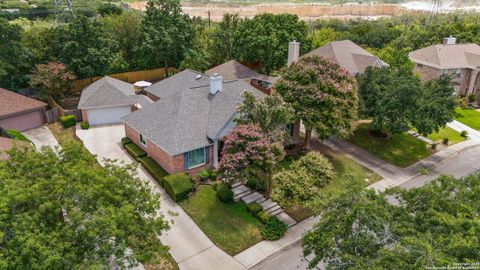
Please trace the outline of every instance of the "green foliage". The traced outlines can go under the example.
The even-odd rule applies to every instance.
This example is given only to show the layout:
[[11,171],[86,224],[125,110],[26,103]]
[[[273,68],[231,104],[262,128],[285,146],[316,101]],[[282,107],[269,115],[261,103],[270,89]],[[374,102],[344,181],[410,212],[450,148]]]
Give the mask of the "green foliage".
[[463,137],[467,137],[468,136],[468,132],[465,130],[464,130],[459,134]]
[[134,159],[138,161],[142,158],[147,156],[147,153],[141,148],[137,145],[133,143],[129,143],[131,144],[125,144],[124,147],[127,151]]
[[142,165],[150,174],[160,185],[163,185],[163,178],[169,174],[152,158],[150,157],[143,157],[139,159],[139,161]]
[[74,115],[64,115],[66,116],[61,116],[59,119],[63,127],[66,128],[73,126],[75,126],[76,122],[76,119]]
[[326,59],[316,56],[311,57],[303,57],[297,62],[283,69],[281,73],[281,78],[274,87],[282,96],[286,103],[290,104],[294,110],[295,118],[302,121],[306,129],[305,148],[309,149],[309,141],[312,129],[314,128],[320,140],[326,139],[329,135],[336,135],[342,137],[350,135],[353,129],[353,122],[357,117],[358,100],[356,80],[338,65]]
[[83,122],[80,123],[81,130],[82,129],[84,130],[89,129],[89,127],[90,127],[88,122],[83,121]]
[[252,202],[247,205],[247,207],[248,211],[253,215],[255,216],[259,212],[263,210],[263,208],[259,203],[255,202]]
[[[477,236],[480,232],[480,222],[478,218],[478,205],[480,186],[480,174],[457,179],[447,176],[443,176],[421,187],[408,190],[397,188],[378,194],[373,190],[350,190],[321,211],[321,218],[312,231],[308,232],[303,239],[303,245],[306,256],[312,254],[311,268],[322,260],[332,269],[345,269],[345,265],[349,264],[349,269],[391,269],[392,264],[401,269],[418,269],[430,265],[452,265],[460,261],[473,262],[477,260],[480,254]],[[388,203],[386,196],[393,200],[401,203]]]
[[178,67],[188,51],[192,46],[194,38],[194,31],[191,20],[187,15],[182,13],[180,2],[179,0],[149,0],[146,13],[142,23],[141,39],[142,41],[139,48],[139,52],[141,61],[141,66],[145,68],[157,68],[163,66],[167,67],[170,66]]
[[265,190],[265,181],[261,179],[257,178],[251,178],[247,180],[246,186],[253,190],[257,191],[261,193],[263,193]]
[[[160,200],[145,182],[137,177],[134,165],[120,167],[111,162],[107,161],[104,168],[77,142],[64,143],[59,153],[47,148],[37,151],[31,151],[15,149],[9,154],[11,159],[0,161],[0,210],[1,214],[0,231],[1,238],[0,261],[1,268],[12,269],[60,269],[107,268],[114,264],[126,268],[136,261],[145,262],[152,258],[152,250],[165,250],[156,239],[155,235],[168,229],[168,224],[158,212],[160,205]],[[134,254],[128,252],[127,247],[135,250]]]
[[114,4],[110,3],[104,3],[100,5],[99,5],[97,9],[98,13],[102,16],[113,15],[119,15],[123,13],[123,9],[120,7]]
[[330,42],[336,41],[339,37],[339,33],[329,27],[324,27],[326,28],[321,28],[315,31],[312,35],[312,42],[313,48],[317,48],[325,45]]
[[276,15],[268,13],[257,15],[251,19],[243,21],[238,28],[238,34],[235,41],[239,49],[237,52],[238,59],[242,61],[261,63],[262,69],[266,74],[270,74],[274,71],[284,66],[287,62],[288,44],[291,40],[296,40],[300,42],[302,51],[307,52],[310,48],[310,42],[307,38],[308,28],[305,22],[299,20],[298,16],[290,14],[282,14]]
[[73,83],[76,77],[71,71],[69,71],[62,63],[48,62],[50,63],[36,65],[34,73],[30,76],[29,85],[36,90],[36,94],[38,98],[44,101],[48,101],[49,96],[57,100],[64,97],[65,94],[70,92],[73,88]]
[[442,142],[443,144],[448,145],[449,141],[449,137],[448,139],[447,137],[443,139]]
[[266,222],[267,224],[268,220],[272,217],[264,211],[263,210],[258,212],[257,212],[256,216],[261,222],[265,224]]
[[275,184],[272,197],[276,201],[280,201],[283,207],[290,208],[296,205],[300,205],[307,208],[312,209],[318,208],[319,201],[322,200],[324,195],[321,189],[332,181],[336,175],[329,160],[317,152],[312,151],[299,159],[293,162],[289,169],[283,170],[278,173],[274,176],[274,180]]
[[130,139],[131,138],[125,137],[121,139],[121,142],[124,147],[126,144],[130,144],[134,142]]
[[234,197],[233,191],[224,183],[222,183],[218,185],[217,184],[216,195],[219,199],[221,201],[225,203],[232,203],[233,201],[233,195]]
[[18,140],[28,142],[32,142],[20,132],[16,130],[12,129],[7,129],[6,131],[9,136],[16,140]]
[[163,178],[163,186],[165,190],[176,203],[187,198],[187,196],[191,193],[194,188],[193,184],[191,183],[190,178],[187,174],[183,173],[179,173],[175,174],[169,175]]
[[285,233],[287,229],[287,225],[282,222],[275,216],[270,216],[264,223],[261,228],[261,233],[263,238],[266,240],[274,241],[279,239],[282,238]]
[[477,98],[475,94],[470,94],[469,96],[468,94],[468,98],[467,96],[469,102],[472,103],[474,103],[475,102]]
[[219,22],[212,35],[212,42],[215,46],[211,46],[211,52],[213,59],[216,63],[223,63],[233,59],[239,56],[240,48],[238,44],[238,37],[240,34],[240,24],[243,22],[240,18],[238,14],[224,14],[222,19],[223,20]]
[[453,120],[455,104],[455,99],[452,95],[453,89],[450,83],[450,78],[445,76],[423,83],[409,70],[405,68],[376,68],[368,67],[363,75],[358,77],[360,87],[361,107],[361,112],[364,116],[372,119],[372,127],[376,132],[393,134],[406,132],[413,127],[422,135],[427,136],[433,132],[437,132],[441,128],[447,123]]

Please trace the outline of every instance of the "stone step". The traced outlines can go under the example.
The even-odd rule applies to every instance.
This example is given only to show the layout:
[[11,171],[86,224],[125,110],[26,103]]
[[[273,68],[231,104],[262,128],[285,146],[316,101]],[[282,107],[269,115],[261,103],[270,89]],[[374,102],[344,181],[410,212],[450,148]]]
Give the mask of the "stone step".
[[275,214],[271,214],[278,210],[281,209],[279,210],[283,211],[279,205],[277,203],[275,206],[271,207],[267,210],[265,212],[270,215],[274,215]]
[[236,195],[234,195],[234,201],[237,202],[239,201],[244,197],[248,196],[252,194],[251,190],[246,190],[248,191],[245,191]]
[[279,208],[269,213],[269,215],[274,216],[276,216],[284,212],[285,211],[281,208]]
[[296,221],[292,219],[289,215],[284,212],[283,212],[276,215],[278,219],[287,225],[287,227],[290,227],[296,224]]
[[232,186],[232,190],[234,188],[242,185],[242,182],[237,182],[233,184],[232,184],[231,188]]
[[259,204],[263,207],[264,212],[265,211],[266,211],[271,208],[275,206],[276,205],[278,204],[270,199],[267,200]]
[[238,186],[234,188],[232,188],[232,191],[234,194],[235,195],[242,193],[246,191],[249,191],[250,189],[248,187],[241,185],[239,186]]
[[252,193],[252,194],[242,198],[242,201],[247,204],[249,204],[249,203],[254,201],[259,198],[263,197],[263,195],[257,192],[256,192]]
[[263,197],[259,198],[256,200],[254,201],[260,204],[268,199],[266,199],[266,198],[262,196]]

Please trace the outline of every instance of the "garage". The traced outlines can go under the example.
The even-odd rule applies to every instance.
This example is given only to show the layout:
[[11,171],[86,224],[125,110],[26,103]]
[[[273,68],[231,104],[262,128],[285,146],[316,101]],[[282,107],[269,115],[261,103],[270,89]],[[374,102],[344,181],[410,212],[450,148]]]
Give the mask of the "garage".
[[100,125],[118,123],[122,122],[121,118],[131,112],[131,106],[124,106],[122,107],[101,108],[95,109],[91,109],[87,110],[88,119],[89,125]]
[[47,105],[47,104],[5,89],[0,88],[0,127],[7,129],[14,129],[18,131],[24,131],[42,126],[44,123],[44,111]]

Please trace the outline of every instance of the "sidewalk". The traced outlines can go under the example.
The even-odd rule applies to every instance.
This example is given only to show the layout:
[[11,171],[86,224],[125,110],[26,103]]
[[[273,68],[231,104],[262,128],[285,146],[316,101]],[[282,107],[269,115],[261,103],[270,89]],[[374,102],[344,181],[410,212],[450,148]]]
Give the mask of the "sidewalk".
[[468,137],[469,137],[473,140],[480,142],[480,131],[475,130],[464,124],[455,120],[451,122],[446,125],[458,132],[467,131],[468,133]]

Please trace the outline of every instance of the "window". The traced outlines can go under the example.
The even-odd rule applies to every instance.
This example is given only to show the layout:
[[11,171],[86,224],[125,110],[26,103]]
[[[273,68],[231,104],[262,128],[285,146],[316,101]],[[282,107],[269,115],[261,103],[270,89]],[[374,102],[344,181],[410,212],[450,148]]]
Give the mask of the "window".
[[147,141],[145,137],[145,135],[144,137],[141,133],[140,135],[139,133],[140,143],[145,146],[147,145]]
[[461,69],[456,69],[455,73],[455,77],[458,78],[462,77],[461,76]]
[[206,161],[205,154],[205,148],[202,148],[188,152],[188,168],[192,168],[206,164],[205,163],[205,159]]

